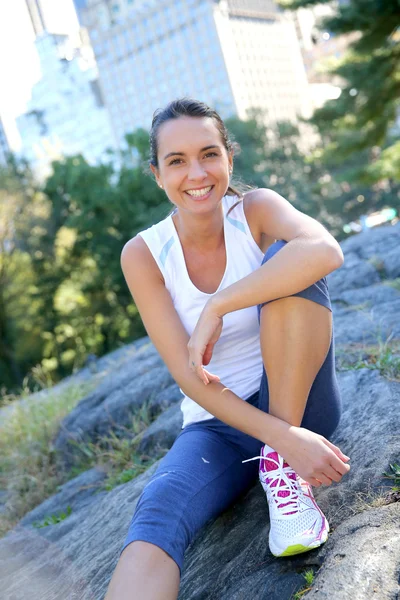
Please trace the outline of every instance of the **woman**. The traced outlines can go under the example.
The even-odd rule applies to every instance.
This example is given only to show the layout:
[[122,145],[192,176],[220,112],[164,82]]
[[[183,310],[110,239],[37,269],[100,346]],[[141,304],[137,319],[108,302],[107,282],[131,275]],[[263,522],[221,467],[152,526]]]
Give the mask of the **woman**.
[[[286,556],[314,549],[326,541],[329,529],[328,522],[313,498],[311,487],[339,482],[349,468],[347,457],[327,439],[337,427],[340,415],[340,400],[335,373],[331,310],[325,276],[343,263],[343,255],[337,242],[318,222],[296,210],[292,205],[272,190],[255,189],[242,196],[229,184],[233,166],[233,147],[219,114],[201,102],[186,98],[172,102],[154,115],[151,134],[151,171],[175,208],[169,217],[133,238],[124,246],[121,257],[123,273],[149,335],[183,394],[183,430],[144,489],[137,506],[105,600],[168,600],[177,598],[184,552],[197,531],[253,485],[258,475],[266,493],[270,515],[269,547],[275,556]],[[259,466],[248,459],[261,458]]]

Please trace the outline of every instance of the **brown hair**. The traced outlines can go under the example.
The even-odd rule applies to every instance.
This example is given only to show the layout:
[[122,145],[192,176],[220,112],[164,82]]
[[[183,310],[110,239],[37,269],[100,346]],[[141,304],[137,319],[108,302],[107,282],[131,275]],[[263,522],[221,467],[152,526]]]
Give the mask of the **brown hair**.
[[[208,117],[213,119],[216,127],[220,134],[223,143],[228,153],[233,152],[237,155],[240,151],[240,147],[238,143],[232,139],[223,121],[217,112],[204,103],[195,99],[188,97],[185,97],[171,101],[166,107],[158,109],[154,112],[150,134],[150,164],[159,169],[158,156],[158,136],[159,130],[162,124],[172,119],[176,119],[182,116],[197,117],[197,118]],[[239,181],[232,183],[232,180],[227,190],[226,195],[237,196],[240,200],[243,199],[244,192],[252,188]],[[235,204],[230,210],[234,208]]]

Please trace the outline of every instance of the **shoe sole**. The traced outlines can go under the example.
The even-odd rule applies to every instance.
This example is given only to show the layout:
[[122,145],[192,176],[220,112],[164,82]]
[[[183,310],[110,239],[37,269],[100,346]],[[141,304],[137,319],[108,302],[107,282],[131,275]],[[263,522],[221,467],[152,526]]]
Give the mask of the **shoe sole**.
[[326,520],[326,528],[323,534],[321,539],[311,542],[307,547],[302,544],[296,544],[286,547],[283,551],[274,549],[271,548],[271,543],[269,544],[271,552],[275,557],[283,557],[292,556],[310,551],[314,549],[319,547],[327,541],[328,537],[329,529],[329,525]]

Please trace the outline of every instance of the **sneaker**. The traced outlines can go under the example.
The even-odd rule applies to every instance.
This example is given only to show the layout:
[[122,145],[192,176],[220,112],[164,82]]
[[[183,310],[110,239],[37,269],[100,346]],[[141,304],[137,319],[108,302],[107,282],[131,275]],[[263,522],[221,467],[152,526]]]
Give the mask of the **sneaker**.
[[299,476],[295,472],[279,454],[268,447],[263,446],[261,452],[260,461],[259,478],[267,497],[269,508],[270,520],[269,546],[273,555],[277,557],[290,556],[306,552],[322,545],[328,539],[329,527],[327,519],[315,501],[310,484]]

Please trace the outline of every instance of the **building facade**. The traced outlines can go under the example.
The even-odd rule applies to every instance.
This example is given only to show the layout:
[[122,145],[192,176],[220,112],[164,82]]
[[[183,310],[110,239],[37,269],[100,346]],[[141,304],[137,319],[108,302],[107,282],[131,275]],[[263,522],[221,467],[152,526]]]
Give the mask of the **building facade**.
[[7,162],[7,156],[10,151],[10,149],[9,145],[4,126],[3,125],[1,117],[0,120],[0,166],[5,166]]
[[154,111],[174,98],[188,95],[204,101],[218,110],[223,118],[235,115],[246,119],[249,109],[257,107],[265,111],[266,123],[289,119],[295,121],[298,115],[308,115],[310,108],[309,90],[293,16],[282,12],[272,0],[85,0],[86,7],[81,10],[81,20],[88,29],[99,70],[99,80],[105,102],[110,114],[117,141],[120,145],[126,133],[139,127],[150,128]]
[[81,29],[76,37],[46,33],[38,37],[35,43],[39,55],[42,78],[32,87],[32,96],[25,113],[16,119],[22,142],[20,154],[27,158],[39,179],[46,177],[51,171],[51,161],[66,155],[82,154],[91,165],[107,157],[107,148],[115,149],[116,141],[98,82],[97,68],[86,30]]

